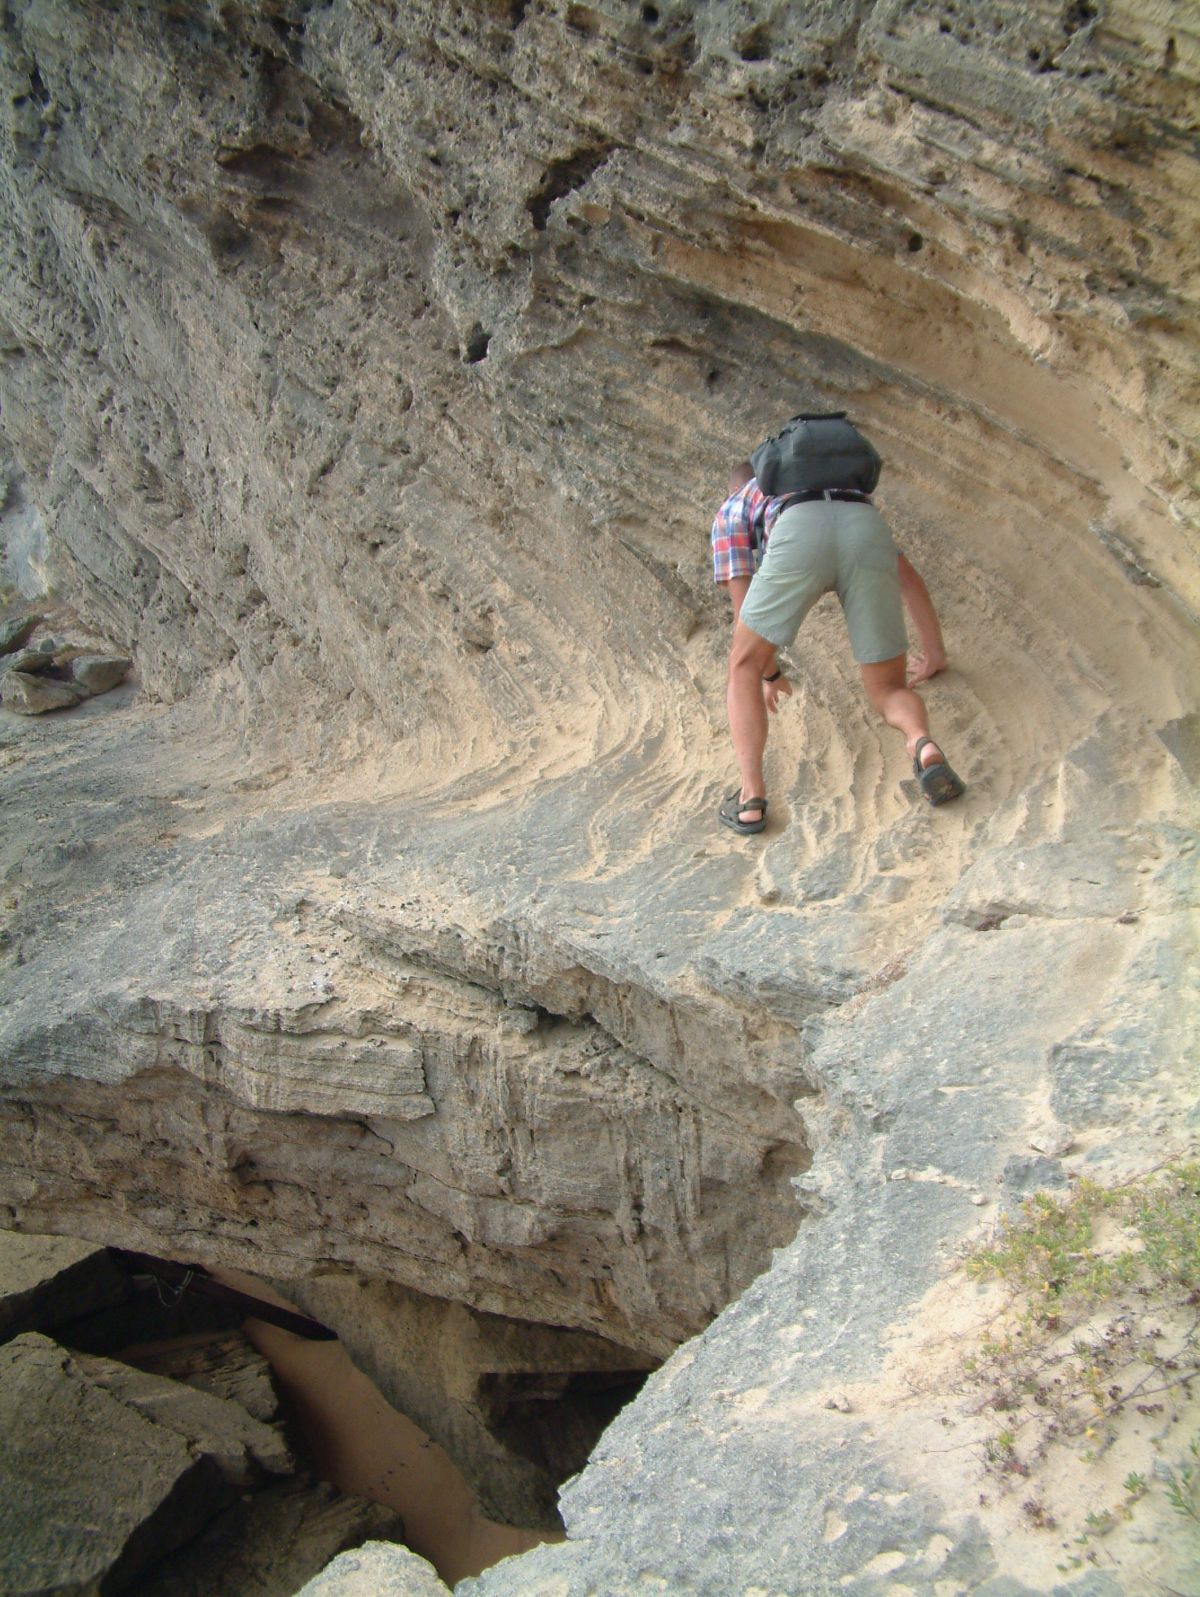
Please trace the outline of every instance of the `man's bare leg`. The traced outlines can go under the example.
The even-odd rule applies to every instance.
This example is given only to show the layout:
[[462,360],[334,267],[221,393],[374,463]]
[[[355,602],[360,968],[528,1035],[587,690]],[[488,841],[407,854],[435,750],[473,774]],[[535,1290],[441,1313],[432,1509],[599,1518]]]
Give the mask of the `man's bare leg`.
[[945,769],[921,783],[925,796],[934,805],[959,797],[964,790],[964,784],[949,768],[942,750],[929,736],[928,720],[923,700],[905,682],[906,656],[900,655],[879,664],[860,666],[863,683],[869,700],[886,722],[904,734],[908,754],[919,761],[922,773],[937,765]]
[[[915,757],[915,747],[920,738],[929,736],[929,725],[925,705],[919,694],[906,685],[906,655],[899,655],[885,662],[859,666],[867,699],[888,724],[903,733],[909,755]],[[922,751],[922,766],[943,758],[936,744],[930,743]]]
[[[763,695],[762,678],[775,670],[775,647],[739,620],[735,626],[729,662],[727,705],[730,730],[741,777],[741,799],[766,798],[763,762],[768,726],[768,714]],[[762,818],[762,806],[752,806],[739,812],[739,819],[754,823]]]

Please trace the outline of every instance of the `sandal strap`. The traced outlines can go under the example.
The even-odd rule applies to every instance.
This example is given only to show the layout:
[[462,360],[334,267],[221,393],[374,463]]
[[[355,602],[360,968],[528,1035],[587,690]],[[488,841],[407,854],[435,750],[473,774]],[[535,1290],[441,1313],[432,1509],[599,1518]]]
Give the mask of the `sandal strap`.
[[742,800],[736,791],[727,796],[721,807],[723,812],[735,815],[747,810],[759,811],[764,817],[768,807],[768,800],[764,797],[754,797]]
[[921,755],[925,746],[939,747],[930,736],[924,736],[919,738],[914,748],[913,762],[914,766],[914,773],[919,777],[924,770],[936,768],[937,764],[946,764],[944,753],[941,760],[928,767],[924,766],[921,761]]

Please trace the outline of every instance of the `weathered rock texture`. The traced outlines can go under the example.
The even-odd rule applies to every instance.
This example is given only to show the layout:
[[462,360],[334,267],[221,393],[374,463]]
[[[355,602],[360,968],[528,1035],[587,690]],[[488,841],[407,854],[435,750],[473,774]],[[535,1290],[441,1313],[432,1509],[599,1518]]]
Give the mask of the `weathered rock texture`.
[[394,1547],[380,1541],[371,1541],[354,1552],[345,1552],[301,1591],[295,1597],[372,1597],[379,1591],[393,1592],[396,1597],[440,1597],[446,1589],[428,1563],[403,1547]]
[[[3,1219],[291,1279],[345,1271],[661,1353],[700,1331],[789,1241],[769,1271],[650,1383],[564,1500],[572,1541],[481,1578],[478,1592],[949,1591],[1050,1589],[1056,1554],[976,1506],[978,1486],[938,1471],[922,1417],[887,1404],[885,1340],[915,1319],[957,1243],[1000,1204],[1005,1168],[1048,1147],[1101,1173],[1155,1163],[1187,1143],[1195,706],[1197,17],[1185,0],[911,0],[709,5],[534,0],[135,5],[10,2],[3,10],[3,516],[12,582],[30,595],[43,571],[141,674],[138,704],[91,702],[46,723],[5,718]],[[928,689],[934,724],[971,789],[945,814],[918,810],[898,740],[867,718],[837,612],[820,608],[796,645],[800,691],[771,733],[772,828],[749,844],[714,825],[731,767],[721,708],[727,608],[708,580],[706,531],[729,464],[789,412],[817,403],[848,406],[887,459],[880,502],[938,599],[955,669]],[[1188,1583],[1176,1538],[1138,1544],[1117,1533],[1109,1591]],[[824,1408],[848,1381],[878,1393],[871,1413]]]
[[7,1419],[0,1461],[7,1524],[4,1539],[4,1584],[15,1595],[48,1591],[100,1592],[102,1581],[119,1590],[155,1560],[191,1538],[231,1494],[227,1480],[202,1446],[193,1451],[185,1434],[147,1418],[75,1363],[66,1351],[44,1337],[26,1333],[0,1348],[0,1396]]
[[360,1549],[340,1555],[323,1574],[307,1584],[296,1597],[371,1597],[384,1589],[396,1597],[440,1597],[447,1589],[427,1562],[406,1549],[379,1542],[370,1542]]
[[147,1373],[160,1375],[235,1402],[256,1421],[271,1422],[280,1420],[280,1403],[265,1359],[253,1349],[240,1331],[198,1334],[138,1350],[135,1356],[127,1353],[125,1358]]
[[[111,1347],[123,1330],[148,1333],[155,1311],[108,1252],[65,1239],[0,1233],[0,1565],[0,1591],[52,1597],[91,1597],[123,1591],[131,1597],[202,1597],[217,1585],[226,1597],[287,1597],[339,1552],[370,1535],[397,1536],[404,1531],[393,1510],[315,1482],[289,1446],[278,1392],[266,1363],[240,1332],[199,1333],[120,1349],[119,1358],[80,1350],[81,1344]],[[62,1344],[38,1333],[53,1325]]]

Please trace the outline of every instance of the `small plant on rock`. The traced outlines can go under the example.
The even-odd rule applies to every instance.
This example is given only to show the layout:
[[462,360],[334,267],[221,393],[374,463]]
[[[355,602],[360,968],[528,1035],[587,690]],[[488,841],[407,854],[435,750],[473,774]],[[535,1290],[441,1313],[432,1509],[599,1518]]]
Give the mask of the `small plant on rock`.
[[1190,1442],[1189,1454],[1193,1462],[1168,1470],[1167,1501],[1179,1513],[1200,1524],[1200,1435]]
[[[1070,1448],[1085,1464],[1099,1461],[1117,1441],[1121,1416],[1149,1419],[1161,1435],[1180,1411],[1200,1375],[1200,1163],[1186,1163],[1111,1188],[1081,1179],[1065,1198],[1044,1192],[1032,1195],[992,1242],[975,1250],[965,1263],[969,1274],[1002,1281],[1011,1291],[1008,1308],[964,1368],[969,1385],[979,1395],[975,1411],[996,1414],[998,1425],[982,1446],[984,1468],[1003,1485],[1028,1482],[1053,1448]],[[1150,1489],[1153,1439],[1145,1438],[1147,1468],[1129,1471],[1121,1500],[1088,1515],[1075,1541],[1086,1549],[1125,1520]],[[1178,1512],[1200,1521],[1200,1443],[1196,1438],[1189,1463],[1170,1470],[1165,1498]],[[1033,1525],[1051,1529],[1056,1521],[1037,1492],[1025,1499],[1024,1518]]]

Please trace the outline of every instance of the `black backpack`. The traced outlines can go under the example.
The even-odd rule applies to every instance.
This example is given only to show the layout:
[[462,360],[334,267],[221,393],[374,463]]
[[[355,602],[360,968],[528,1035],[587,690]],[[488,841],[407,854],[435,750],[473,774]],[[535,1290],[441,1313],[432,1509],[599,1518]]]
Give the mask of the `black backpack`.
[[851,489],[870,495],[878,483],[882,465],[881,456],[846,418],[847,412],[820,414],[803,413],[792,418],[780,431],[761,444],[750,458],[755,477],[763,492],[773,497],[819,489]]

